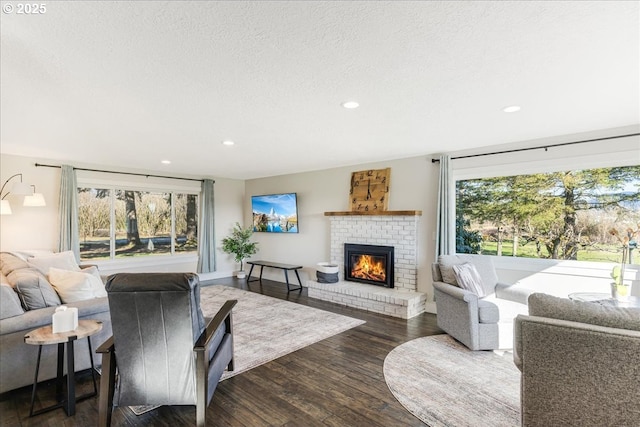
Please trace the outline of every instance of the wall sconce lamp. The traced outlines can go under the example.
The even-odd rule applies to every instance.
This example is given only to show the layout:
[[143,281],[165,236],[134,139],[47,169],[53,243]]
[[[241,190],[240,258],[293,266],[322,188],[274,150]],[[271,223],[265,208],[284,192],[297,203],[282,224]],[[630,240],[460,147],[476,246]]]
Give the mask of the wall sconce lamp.
[[[42,193],[35,193],[35,187],[24,182],[23,182],[21,173],[12,176],[6,180],[0,189],[1,201],[0,215],[8,215],[12,214],[11,207],[9,201],[4,199],[10,194],[17,195],[25,195],[23,206],[47,206]],[[20,181],[12,184],[10,191],[4,192],[5,188],[10,181],[16,177],[20,177]]]

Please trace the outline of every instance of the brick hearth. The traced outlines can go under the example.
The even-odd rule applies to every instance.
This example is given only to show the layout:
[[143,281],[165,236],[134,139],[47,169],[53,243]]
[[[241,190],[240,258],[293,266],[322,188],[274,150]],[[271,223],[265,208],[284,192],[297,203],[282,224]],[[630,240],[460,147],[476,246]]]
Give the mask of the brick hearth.
[[[385,212],[379,215],[359,215],[353,212],[328,212],[324,214],[330,218],[331,240],[331,262],[341,266],[338,283],[324,284],[311,280],[307,282],[310,297],[329,301],[357,308],[403,318],[411,318],[425,311],[426,294],[417,292],[417,228],[420,211],[403,211],[397,215],[392,212]],[[394,271],[394,280],[395,288],[391,289],[378,286],[345,281],[343,268],[345,243],[393,246],[395,250]]]

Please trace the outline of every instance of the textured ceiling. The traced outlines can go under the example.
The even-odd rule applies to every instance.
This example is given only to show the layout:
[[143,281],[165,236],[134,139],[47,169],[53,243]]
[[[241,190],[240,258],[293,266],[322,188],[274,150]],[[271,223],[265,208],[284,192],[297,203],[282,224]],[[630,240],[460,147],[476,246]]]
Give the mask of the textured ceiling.
[[[246,179],[464,149],[640,123],[640,3],[635,1],[375,2],[257,1],[253,2],[155,1],[48,1],[46,13],[39,15],[1,13],[1,153],[182,174]],[[343,109],[339,104],[352,98],[362,105],[356,110]],[[519,113],[505,114],[501,108],[515,103],[523,108]],[[232,148],[220,144],[225,138],[237,142]]]

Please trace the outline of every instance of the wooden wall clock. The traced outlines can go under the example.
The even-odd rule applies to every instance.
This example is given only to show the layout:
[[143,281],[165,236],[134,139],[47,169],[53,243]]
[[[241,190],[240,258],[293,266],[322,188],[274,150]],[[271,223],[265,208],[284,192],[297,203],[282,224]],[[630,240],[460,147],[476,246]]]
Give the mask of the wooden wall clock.
[[385,169],[360,171],[351,173],[350,200],[351,211],[367,212],[386,211],[388,207],[388,203],[390,179],[390,168]]

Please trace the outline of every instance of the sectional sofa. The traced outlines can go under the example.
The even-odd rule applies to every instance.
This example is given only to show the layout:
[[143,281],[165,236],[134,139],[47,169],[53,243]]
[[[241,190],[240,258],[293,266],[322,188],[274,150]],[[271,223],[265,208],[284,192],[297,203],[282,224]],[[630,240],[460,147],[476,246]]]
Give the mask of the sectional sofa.
[[[112,334],[107,296],[94,297],[102,294],[96,287],[96,279],[89,280],[89,275],[96,276],[98,268],[92,267],[81,269],[67,253],[60,254],[46,253],[15,253],[1,252],[0,260],[0,394],[33,383],[39,346],[24,344],[24,336],[31,330],[51,324],[55,308],[63,303],[69,307],[78,307],[78,319],[92,319],[101,321],[103,326],[101,331],[90,337],[95,365],[101,365],[100,355],[95,354],[95,349]],[[56,374],[57,345],[44,345],[38,381],[54,378]],[[79,371],[91,368],[87,344],[87,339],[78,340],[75,350],[75,369]],[[55,288],[49,280],[51,270],[55,272],[59,280],[66,285]],[[79,284],[77,278],[84,278],[85,282]],[[92,282],[93,288],[86,283]]]

